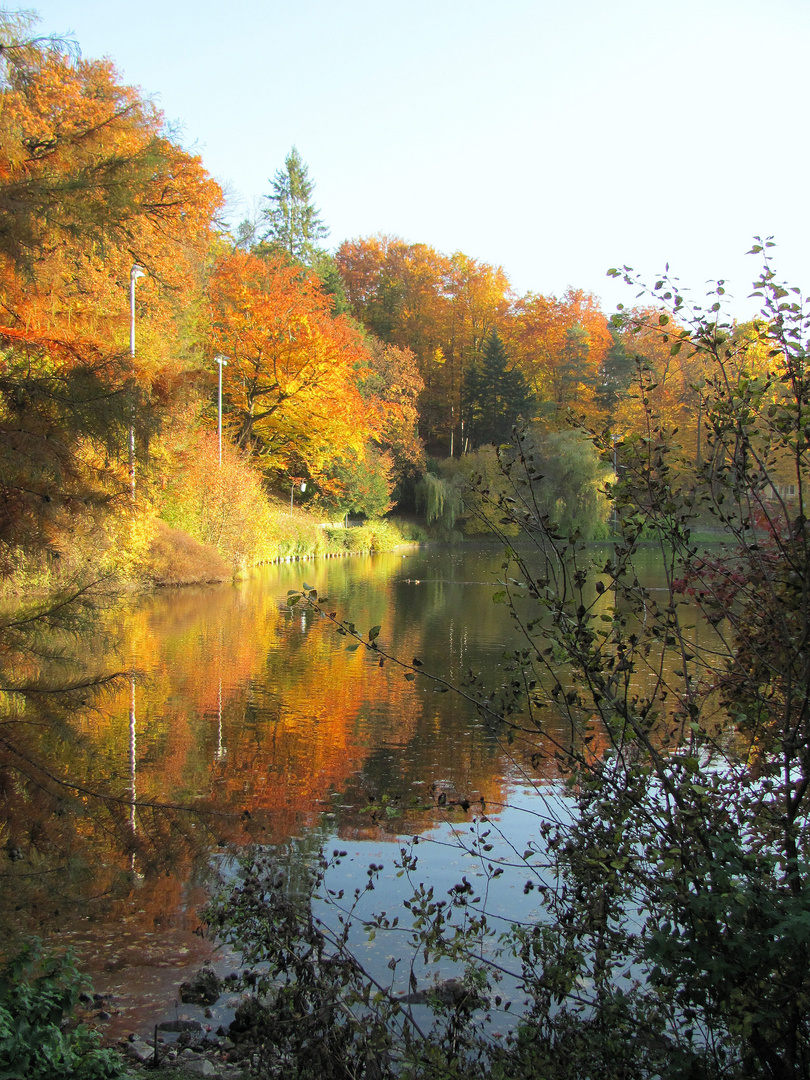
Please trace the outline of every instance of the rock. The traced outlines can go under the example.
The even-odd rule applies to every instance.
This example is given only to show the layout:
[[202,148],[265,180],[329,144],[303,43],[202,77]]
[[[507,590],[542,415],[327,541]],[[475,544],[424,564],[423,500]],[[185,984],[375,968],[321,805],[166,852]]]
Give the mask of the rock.
[[186,1072],[205,1077],[209,1077],[218,1075],[218,1071],[211,1062],[204,1058],[197,1058],[197,1059],[183,1063]]
[[128,1043],[126,1049],[127,1054],[133,1059],[142,1063],[152,1062],[154,1055],[154,1046],[150,1045],[137,1037]]
[[474,989],[467,986],[460,980],[454,978],[450,978],[424,989],[398,996],[398,1000],[403,1003],[412,1004],[426,1004],[432,1001],[437,1001],[445,1005],[470,1009],[488,1007],[490,1001]]
[[187,1004],[212,1005],[217,1001],[221,994],[221,981],[211,968],[203,968],[190,980],[181,984],[179,991],[180,1000]]

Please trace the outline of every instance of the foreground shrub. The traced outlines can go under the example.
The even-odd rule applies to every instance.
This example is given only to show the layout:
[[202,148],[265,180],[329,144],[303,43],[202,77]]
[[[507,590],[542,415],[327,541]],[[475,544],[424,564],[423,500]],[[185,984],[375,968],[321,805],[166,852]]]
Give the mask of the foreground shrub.
[[40,1080],[110,1080],[123,1074],[121,1062],[115,1051],[99,1048],[97,1035],[70,1018],[86,985],[68,958],[42,958],[38,946],[32,944],[0,969],[0,1076],[11,1078],[36,1078]]

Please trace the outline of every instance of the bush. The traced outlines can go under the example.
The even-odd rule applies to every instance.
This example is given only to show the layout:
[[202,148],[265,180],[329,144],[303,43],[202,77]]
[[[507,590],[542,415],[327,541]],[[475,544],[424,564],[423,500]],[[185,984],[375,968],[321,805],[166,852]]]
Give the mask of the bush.
[[353,552],[390,551],[403,542],[404,537],[396,523],[381,519],[377,519],[349,528],[328,528],[324,530],[331,544],[342,550]]
[[209,433],[199,432],[191,448],[178,457],[175,471],[168,477],[157,504],[160,515],[171,528],[183,530],[200,543],[215,548],[232,566],[253,565],[277,557],[278,519],[282,509],[269,501],[260,473],[230,444],[224,443],[222,449],[222,466],[219,465],[217,437]]
[[152,583],[162,586],[218,582],[231,580],[234,568],[225,561],[216,549],[201,543],[181,530],[170,528],[164,521],[156,520],[155,525],[155,536],[143,562],[141,573]]
[[42,959],[38,945],[33,943],[0,969],[0,1076],[10,1078],[35,1077],[39,1080],[110,1080],[121,1075],[124,1069],[115,1051],[99,1048],[96,1034],[70,1019],[86,984],[78,974],[69,957]]

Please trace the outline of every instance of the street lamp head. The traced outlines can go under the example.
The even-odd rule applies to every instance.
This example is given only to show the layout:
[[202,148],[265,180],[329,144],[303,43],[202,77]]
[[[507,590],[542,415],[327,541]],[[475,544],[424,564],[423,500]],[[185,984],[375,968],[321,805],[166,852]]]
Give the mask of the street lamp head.
[[130,274],[131,282],[138,278],[146,276],[146,273],[140,265],[134,264],[131,269]]
[[227,366],[228,362],[228,358],[224,356],[218,355],[214,357],[214,361],[220,365],[220,369],[223,365]]

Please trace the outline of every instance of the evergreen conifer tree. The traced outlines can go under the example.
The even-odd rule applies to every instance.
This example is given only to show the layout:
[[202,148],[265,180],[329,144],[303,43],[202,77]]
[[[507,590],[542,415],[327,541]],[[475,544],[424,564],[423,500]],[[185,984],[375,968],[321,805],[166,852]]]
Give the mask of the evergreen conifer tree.
[[468,429],[473,445],[504,442],[510,438],[511,430],[518,417],[529,420],[535,397],[525,377],[515,365],[511,366],[506,348],[497,331],[493,328],[485,340],[480,358],[468,373],[464,395],[464,402]]
[[272,192],[267,198],[269,205],[263,213],[268,223],[268,228],[262,239],[278,249],[282,250],[294,261],[309,265],[319,250],[318,242],[328,236],[329,231],[322,221],[318,210],[311,200],[315,185],[308,177],[308,169],[294,146],[285,160],[284,169],[278,169],[272,182]]

